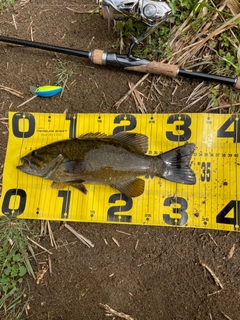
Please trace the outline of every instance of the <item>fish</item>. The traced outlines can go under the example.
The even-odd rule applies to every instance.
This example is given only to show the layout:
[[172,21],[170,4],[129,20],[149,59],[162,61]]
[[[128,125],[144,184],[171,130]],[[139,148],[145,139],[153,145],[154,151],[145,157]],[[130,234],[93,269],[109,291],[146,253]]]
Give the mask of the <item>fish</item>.
[[140,177],[145,175],[156,176],[174,182],[188,185],[192,185],[196,183],[196,176],[190,165],[191,158],[196,147],[194,143],[187,143],[156,156],[146,155],[148,148],[148,138],[145,134],[128,132],[124,131],[113,135],[107,135],[99,132],[93,133],[87,133],[76,138],[58,141],[39,148],[20,158],[22,164],[17,166],[17,169],[27,174],[44,178],[52,181],[52,187],[58,189],[70,186],[79,190],[87,195],[87,190],[85,184],[92,184],[109,185],[129,197],[138,197],[144,193],[145,185],[145,180]]

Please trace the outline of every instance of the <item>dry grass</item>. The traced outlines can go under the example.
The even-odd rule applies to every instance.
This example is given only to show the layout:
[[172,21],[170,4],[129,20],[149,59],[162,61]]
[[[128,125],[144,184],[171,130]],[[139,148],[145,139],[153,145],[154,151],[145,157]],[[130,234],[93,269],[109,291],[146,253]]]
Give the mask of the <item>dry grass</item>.
[[[233,79],[240,75],[240,4],[238,0],[202,0],[198,1],[182,0],[181,3],[176,0],[168,0],[169,5],[172,7],[173,15],[166,24],[148,37],[145,42],[140,44],[135,51],[135,55],[151,60],[155,60],[170,64],[177,65],[183,69],[229,77]],[[203,110],[206,112],[232,113],[239,112],[240,102],[240,91],[230,86],[222,85],[218,85],[215,83],[200,83],[186,99],[186,103],[184,108],[178,112],[187,112],[190,107],[194,107],[196,111]],[[136,84],[131,84],[130,89],[124,97],[113,106],[117,107],[132,94],[136,104],[137,109],[141,112],[147,112],[144,103],[145,96],[136,98],[136,91],[140,84],[147,79],[148,75],[144,75]],[[153,91],[157,91],[157,102],[162,95],[157,90],[157,84],[162,82],[161,76],[154,76],[147,95],[153,97]],[[154,112],[158,110],[158,105]]]
[[[219,36],[229,30],[232,38],[228,37],[228,34],[225,35],[235,48],[236,52],[240,49],[240,43],[238,35],[240,28],[240,6],[237,0],[225,0],[225,3],[216,6],[212,1],[208,0],[203,2],[206,4],[198,12],[198,8],[194,8],[196,13],[192,12],[187,20],[179,27],[175,26],[171,31],[172,37],[170,44],[172,49],[173,55],[167,60],[172,63],[176,63],[182,66],[194,65],[199,62],[214,62],[216,59],[217,46],[221,47]],[[202,0],[198,4],[199,9],[201,6]],[[207,8],[206,5],[207,3],[211,9]],[[214,52],[213,50],[215,46],[216,50]],[[238,66],[240,69],[240,64]]]
[[[170,22],[173,26],[168,37],[168,42],[164,51],[160,46],[159,50],[161,62],[172,64],[176,64],[181,68],[207,73],[212,73],[217,75],[226,76],[234,78],[240,74],[240,4],[238,0],[226,0],[222,2],[215,0],[200,0],[184,22],[180,26],[177,18],[173,17],[174,20]],[[183,111],[187,112],[188,108],[193,105],[199,103],[203,100],[207,112],[213,111],[226,112],[238,112],[240,105],[240,92],[231,87],[223,86],[216,86],[216,84],[205,84],[193,92],[192,91],[191,98]],[[159,82],[160,77],[154,77],[152,87]],[[180,4],[177,1],[178,9],[181,10]],[[153,35],[152,38],[148,45],[153,43]],[[182,11],[185,11],[183,6]]]

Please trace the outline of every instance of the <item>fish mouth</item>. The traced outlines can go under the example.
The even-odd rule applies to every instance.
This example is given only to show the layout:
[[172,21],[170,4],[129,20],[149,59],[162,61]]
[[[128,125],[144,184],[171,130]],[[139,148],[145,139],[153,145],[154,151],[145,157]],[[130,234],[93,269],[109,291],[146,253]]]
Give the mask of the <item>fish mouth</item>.
[[28,166],[32,167],[31,166],[31,161],[27,158],[24,157],[20,159],[21,161],[21,165],[18,165],[16,168],[20,170],[22,170]]

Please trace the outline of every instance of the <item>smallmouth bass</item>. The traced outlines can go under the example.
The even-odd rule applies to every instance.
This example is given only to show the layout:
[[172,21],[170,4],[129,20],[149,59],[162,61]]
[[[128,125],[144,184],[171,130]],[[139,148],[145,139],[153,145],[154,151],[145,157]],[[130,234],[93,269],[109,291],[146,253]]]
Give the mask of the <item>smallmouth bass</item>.
[[196,183],[196,177],[194,172],[190,167],[190,163],[192,155],[195,149],[195,144],[191,143],[180,146],[157,156],[153,156],[145,155],[148,149],[148,137],[142,134],[126,132],[121,132],[117,134],[110,136],[100,133],[89,133],[74,139],[58,141],[42,147],[31,152],[20,159],[22,164],[16,167],[21,171],[28,174],[41,177],[45,179],[53,181],[52,188],[61,188],[65,185],[69,185],[80,190],[85,194],[88,192],[83,183],[94,184],[109,185],[130,197],[136,197],[141,195],[144,191],[145,181],[137,176],[152,175],[174,182],[191,185]]

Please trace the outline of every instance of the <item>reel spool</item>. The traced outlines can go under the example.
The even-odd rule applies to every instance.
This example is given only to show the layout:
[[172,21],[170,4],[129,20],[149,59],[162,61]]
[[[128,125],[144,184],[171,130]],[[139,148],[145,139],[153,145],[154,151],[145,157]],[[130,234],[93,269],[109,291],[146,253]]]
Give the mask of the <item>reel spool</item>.
[[132,51],[135,45],[144,39],[157,28],[167,20],[172,13],[171,9],[167,3],[163,1],[159,0],[103,0],[99,0],[100,14],[101,15],[110,22],[110,20],[121,21],[129,19],[132,19],[136,21],[141,21],[149,27],[147,29],[140,37],[136,38],[134,36],[133,42],[129,50],[129,56],[132,56]]

